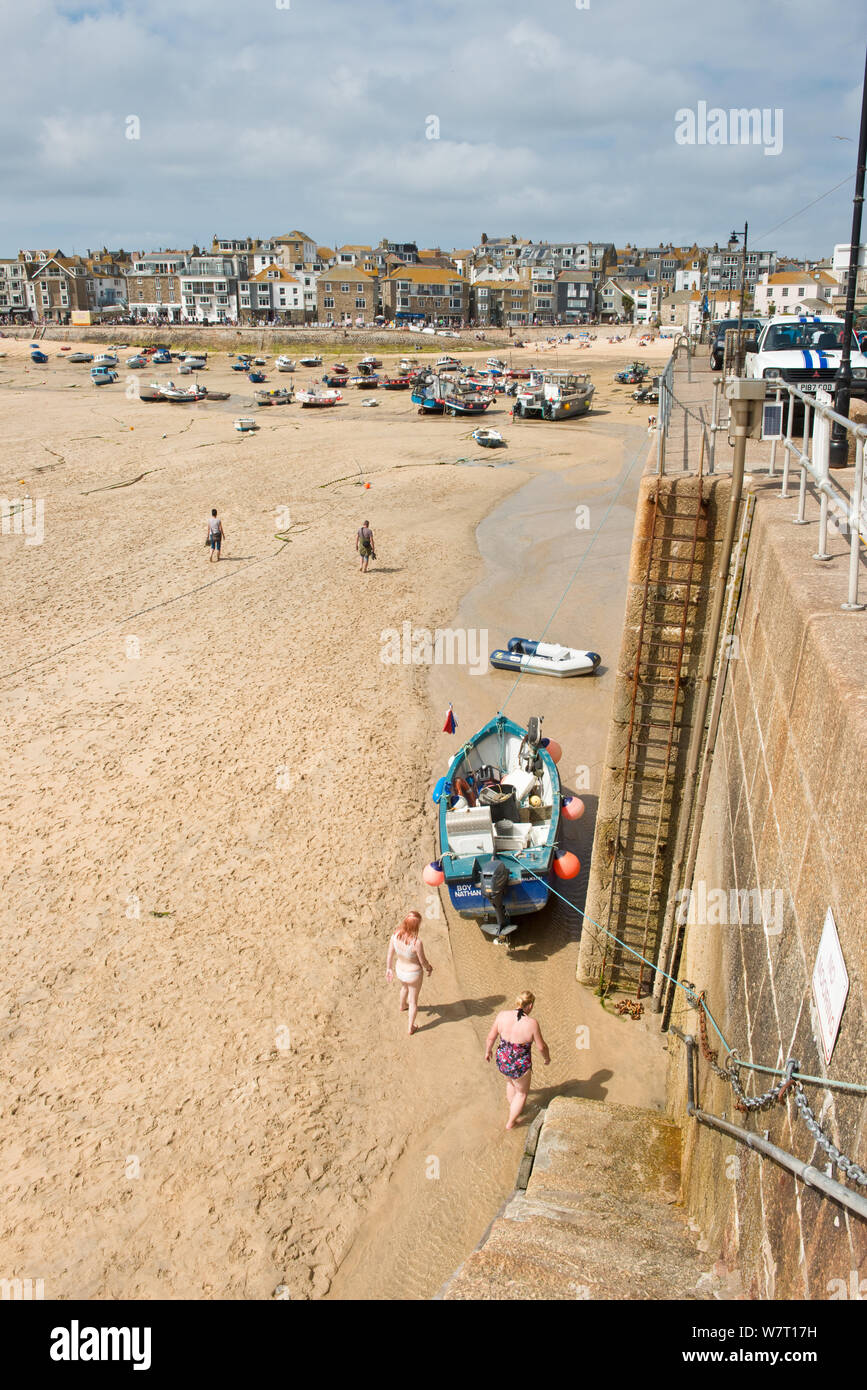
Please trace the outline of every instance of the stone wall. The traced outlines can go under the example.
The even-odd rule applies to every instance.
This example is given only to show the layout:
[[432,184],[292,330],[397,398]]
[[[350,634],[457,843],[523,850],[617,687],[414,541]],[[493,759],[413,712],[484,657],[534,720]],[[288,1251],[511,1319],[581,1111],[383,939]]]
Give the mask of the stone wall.
[[[833,561],[825,568],[814,561],[816,527],[792,527],[793,503],[780,500],[777,487],[759,483],[757,505],[736,631],[738,642],[729,670],[694,880],[697,920],[688,927],[679,976],[708,991],[708,1003],[728,1042],[743,1058],[776,1067],[792,1056],[809,1075],[865,1082],[865,968],[867,964],[867,856],[863,845],[867,816],[867,614],[841,612],[847,549],[832,536]],[[673,1036],[670,1043],[670,1107],[685,1124],[684,1178],[686,1199],[712,1250],[739,1266],[744,1284],[753,1297],[790,1299],[848,1297],[867,1274],[866,1224],[734,1141],[685,1119],[685,1047]],[[791,1100],[751,1117],[734,1110],[732,1090],[699,1059],[701,1108],[762,1134],[803,1160],[825,1169],[826,1162]],[[810,980],[828,907],[833,910],[851,985],[835,1051],[827,1069],[818,1043]],[[805,1088],[816,1117],[842,1151],[867,1168],[864,1097],[817,1086]],[[698,1034],[698,1017],[679,994],[672,1021],[687,1033]],[[774,1079],[742,1071],[748,1095],[765,1089]],[[746,912],[731,894],[759,890]]]

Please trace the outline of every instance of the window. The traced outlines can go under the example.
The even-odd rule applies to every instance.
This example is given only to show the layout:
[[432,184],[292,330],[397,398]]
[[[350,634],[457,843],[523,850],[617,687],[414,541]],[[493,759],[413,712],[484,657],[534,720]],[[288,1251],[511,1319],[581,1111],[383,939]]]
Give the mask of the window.
[[340,285],[341,293],[347,294],[350,293],[350,286],[347,282]]
[[324,285],[324,289],[329,292],[332,291],[332,283],[327,281]]
[[326,297],[323,302],[325,309],[334,309],[334,299],[330,297]]

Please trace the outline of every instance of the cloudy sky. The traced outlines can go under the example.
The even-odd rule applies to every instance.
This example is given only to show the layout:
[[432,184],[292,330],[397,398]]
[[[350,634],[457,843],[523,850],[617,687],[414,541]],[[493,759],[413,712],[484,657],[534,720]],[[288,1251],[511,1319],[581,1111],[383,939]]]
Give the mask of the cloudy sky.
[[[209,242],[212,235],[265,236],[302,228],[322,244],[408,239],[423,245],[471,246],[482,234],[639,243],[723,241],[748,218],[751,244],[816,256],[849,237],[867,12],[848,0],[599,0],[462,0],[91,0],[0,0],[0,42],[5,60],[0,95],[0,256],[27,246],[158,248]],[[767,108],[777,155],[765,155],[763,145],[677,143],[676,113],[706,108]],[[844,186],[792,220],[787,219],[849,175]]]

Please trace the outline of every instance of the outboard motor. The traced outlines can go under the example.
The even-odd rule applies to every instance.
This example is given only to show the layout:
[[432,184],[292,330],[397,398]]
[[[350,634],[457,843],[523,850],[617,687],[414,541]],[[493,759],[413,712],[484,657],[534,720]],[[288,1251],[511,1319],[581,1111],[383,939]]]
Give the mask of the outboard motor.
[[522,740],[518,757],[518,763],[521,768],[537,775],[542,770],[542,762],[540,753],[542,717],[531,717],[528,721],[527,732]]
[[480,875],[480,888],[483,896],[491,902],[496,914],[498,938],[503,935],[508,925],[504,905],[504,895],[509,882],[509,869],[504,861],[494,856],[482,867]]

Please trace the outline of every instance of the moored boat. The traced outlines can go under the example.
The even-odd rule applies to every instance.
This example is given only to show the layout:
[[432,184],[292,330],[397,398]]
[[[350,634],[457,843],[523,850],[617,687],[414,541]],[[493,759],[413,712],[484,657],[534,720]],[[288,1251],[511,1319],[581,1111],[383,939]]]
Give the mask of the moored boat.
[[601,662],[601,656],[595,652],[565,647],[555,643],[541,642],[520,638],[510,638],[507,651],[499,650],[491,653],[490,663],[498,669],[563,677],[589,675],[595,673]]
[[529,382],[520,386],[517,391],[514,412],[517,418],[541,418],[555,421],[579,416],[589,412],[595,388],[588,374],[577,372],[532,370]]
[[118,373],[107,366],[94,366],[91,368],[90,375],[92,383],[97,386],[115,383],[118,379]]
[[234,420],[234,428],[239,432],[252,432],[259,428],[255,419],[251,417],[240,417]]
[[171,363],[172,357],[170,350],[163,348],[159,348],[152,354],[152,365],[162,365]]
[[48,361],[48,355],[38,349],[36,349],[31,351],[30,356],[33,363],[42,365]]
[[257,406],[273,406],[287,404],[292,402],[294,395],[293,391],[282,388],[277,388],[266,391],[256,391],[255,396]]
[[251,383],[258,384],[265,382],[267,378],[265,373],[261,371],[256,370],[248,372],[248,377]]
[[[452,759],[445,779],[438,784],[433,798],[438,801],[438,864],[432,867],[446,885],[453,908],[463,917],[478,921],[483,931],[500,941],[516,930],[518,918],[541,910],[548,900],[550,878],[557,864],[557,841],[562,809],[561,786],[556,764],[541,736],[541,720],[531,718],[526,729],[500,713],[475,734]],[[572,876],[574,855],[555,869],[560,876]]]
[[188,388],[178,387],[171,381],[159,387],[163,398],[168,401],[180,403],[188,403],[195,402],[203,398],[206,394],[205,388],[194,385]]
[[342,395],[338,390],[324,389],[314,385],[304,390],[297,392],[295,398],[300,406],[310,408],[319,408],[335,406],[342,401]]
[[311,367],[321,366],[323,361],[322,356],[317,354],[309,354],[299,359],[300,366]]
[[95,355],[81,352],[77,352],[72,354],[71,354],[68,360],[72,363],[77,363],[81,364],[86,363],[93,363]]
[[472,438],[482,447],[494,448],[506,446],[506,442],[502,435],[497,431],[493,429],[484,429],[480,428],[473,431]]
[[465,386],[463,382],[449,382],[443,386],[443,403],[445,412],[454,416],[461,415],[477,415],[484,414],[493,403],[493,396],[483,394]]
[[140,354],[136,354],[126,360],[126,367],[130,369],[141,369],[146,367],[150,364],[148,358]]
[[296,364],[293,359],[285,355],[282,355],[277,358],[275,363],[276,369],[280,372],[294,372],[296,368]]
[[94,366],[99,367],[113,368],[117,366],[118,362],[118,358],[112,353],[105,353],[98,356],[94,359]]
[[387,390],[403,390],[410,389],[412,385],[412,380],[409,375],[399,375],[392,377],[383,377],[381,385]]

